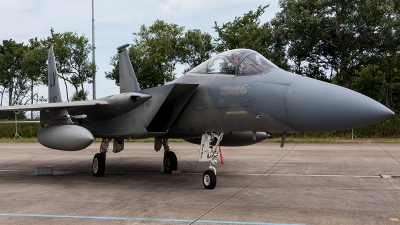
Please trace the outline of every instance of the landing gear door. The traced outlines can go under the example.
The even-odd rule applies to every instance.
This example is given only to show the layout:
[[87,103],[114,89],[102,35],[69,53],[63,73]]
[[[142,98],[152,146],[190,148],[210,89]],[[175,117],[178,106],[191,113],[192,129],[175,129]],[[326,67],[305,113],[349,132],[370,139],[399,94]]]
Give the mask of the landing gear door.
[[199,158],[199,162],[207,162],[209,161],[208,156],[208,149],[210,148],[209,144],[211,140],[209,139],[211,138],[210,135],[203,134],[201,140],[200,151]]
[[117,153],[121,152],[124,148],[124,139],[119,139],[115,138],[113,142],[113,153]]

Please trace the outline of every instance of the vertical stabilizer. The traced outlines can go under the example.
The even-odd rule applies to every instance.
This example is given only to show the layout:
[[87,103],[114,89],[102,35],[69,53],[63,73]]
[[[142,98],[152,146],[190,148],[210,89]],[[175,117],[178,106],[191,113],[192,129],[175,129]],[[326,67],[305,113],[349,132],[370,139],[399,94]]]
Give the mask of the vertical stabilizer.
[[60,90],[59,86],[58,75],[56,67],[55,59],[52,44],[50,43],[47,48],[48,52],[48,98],[49,103],[62,102]]
[[132,92],[140,90],[133,68],[131,63],[126,49],[129,45],[128,43],[117,48],[119,56],[119,77],[120,93]]

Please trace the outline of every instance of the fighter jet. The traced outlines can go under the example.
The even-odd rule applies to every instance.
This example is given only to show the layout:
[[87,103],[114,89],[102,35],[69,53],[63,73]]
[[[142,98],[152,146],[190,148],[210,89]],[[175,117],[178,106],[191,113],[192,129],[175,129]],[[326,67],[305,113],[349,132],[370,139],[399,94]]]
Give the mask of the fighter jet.
[[393,112],[378,102],[357,92],[335,85],[285,71],[279,68],[256,51],[245,49],[236,49],[221,53],[204,62],[172,82],[158,87],[140,90],[136,77],[127,53],[127,44],[117,48],[119,56],[120,93],[95,100],[71,102],[62,102],[52,44],[48,46],[48,73],[49,103],[0,107],[0,118],[6,118],[12,111],[40,111],[40,120],[41,128],[37,136],[39,142],[48,148],[67,151],[75,151],[84,149],[92,144],[94,138],[101,138],[100,151],[94,157],[92,163],[93,176],[104,176],[109,142],[113,143],[112,152],[117,153],[124,149],[124,140],[131,139],[154,138],[154,150],[159,151],[163,148],[163,166],[165,172],[170,173],[178,168],[178,159],[167,143],[169,138],[180,138],[199,145],[199,161],[208,163],[208,168],[203,175],[203,186],[208,189],[214,189],[217,183],[215,166],[219,161],[219,146],[242,146],[254,144],[265,140],[270,132],[282,134],[282,147],[287,133],[333,131],[363,126],[393,116]]

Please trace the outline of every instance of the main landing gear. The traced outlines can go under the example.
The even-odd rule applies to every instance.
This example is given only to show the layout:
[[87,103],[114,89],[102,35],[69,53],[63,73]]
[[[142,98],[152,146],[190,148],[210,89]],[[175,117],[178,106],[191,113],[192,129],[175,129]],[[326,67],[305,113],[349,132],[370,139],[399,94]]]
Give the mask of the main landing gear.
[[170,151],[170,149],[168,143],[168,139],[166,138],[162,138],[162,143],[164,150],[163,166],[164,172],[169,173],[173,173],[171,172],[177,170],[178,164],[177,158],[174,152]]
[[[100,153],[95,153],[92,164],[92,171],[94,176],[98,177],[102,177],[105,172],[105,163],[106,155],[108,151],[110,139],[103,138],[100,146]],[[170,151],[168,144],[168,139],[165,138],[161,139],[161,143],[164,148],[163,168],[166,173],[172,173],[172,171],[177,170],[178,165],[177,158],[174,152]],[[114,139],[113,146],[113,152],[116,153],[122,151],[124,147],[123,140],[118,139]]]
[[[104,175],[105,169],[105,164],[106,154],[108,151],[110,139],[106,138],[103,138],[100,147],[100,153],[96,153],[94,156],[92,164],[92,169],[93,175],[97,177],[101,177]],[[113,148],[112,153],[117,153],[121,152],[124,148],[124,139],[116,138],[114,138],[113,143]]]
[[[209,162],[209,169],[204,172],[203,177],[203,184],[206,189],[215,189],[217,181],[216,176],[216,169],[214,166],[218,163],[219,159],[218,147],[223,137],[223,133],[208,132],[202,135],[201,144],[199,155],[199,162]],[[162,145],[164,149],[163,168],[165,173],[171,173],[176,170],[177,170],[178,164],[177,158],[174,152],[170,151],[167,138],[156,139],[155,146],[156,151],[160,150]],[[92,171],[94,176],[99,177],[103,176],[105,172],[105,167],[106,153],[108,152],[109,144],[110,139],[103,138],[100,146],[100,153],[95,153],[92,164]],[[123,150],[124,146],[123,140],[115,139],[113,144],[113,152],[117,153]]]
[[97,177],[101,177],[104,175],[105,169],[105,164],[106,154],[108,151],[109,143],[109,139],[103,138],[100,147],[100,153],[96,153],[94,156],[92,164],[92,169],[93,175]]
[[93,159],[92,166],[93,175],[97,177],[102,177],[104,175],[105,169],[105,157],[104,155],[100,153],[96,153]]

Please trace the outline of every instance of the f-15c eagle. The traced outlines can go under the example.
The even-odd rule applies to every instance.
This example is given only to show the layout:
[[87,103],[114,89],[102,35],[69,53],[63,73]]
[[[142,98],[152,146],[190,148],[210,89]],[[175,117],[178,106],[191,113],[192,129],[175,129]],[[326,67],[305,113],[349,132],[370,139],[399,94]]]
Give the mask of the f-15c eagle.
[[94,138],[101,138],[100,151],[93,158],[92,169],[94,176],[103,176],[105,171],[105,160],[110,141],[113,142],[112,152],[117,153],[124,150],[124,139],[155,138],[154,149],[158,152],[162,147],[164,151],[163,165],[166,172],[175,171],[178,166],[177,156],[169,149],[168,138],[182,138],[190,142],[200,144],[199,161],[209,163],[209,169],[203,173],[203,183],[205,188],[212,189],[216,186],[216,170],[214,166],[219,162],[218,146],[244,146],[260,142],[268,137],[268,132],[282,133],[282,146],[287,133],[330,131],[347,129],[373,123],[393,115],[392,111],[374,100],[361,94],[345,88],[288,72],[281,69],[255,51],[247,49],[236,49],[221,53],[204,62],[182,76],[168,84],[152,88],[140,90],[137,80],[126,50],[129,44],[118,47],[119,59],[120,93],[95,100],[72,102],[62,102],[52,44],[48,46],[48,95],[49,103],[0,107],[0,118],[6,118],[14,111],[40,111],[40,120],[41,128],[37,136],[39,142],[48,148],[69,151],[81,150],[92,144]]

